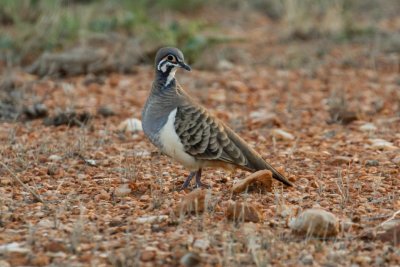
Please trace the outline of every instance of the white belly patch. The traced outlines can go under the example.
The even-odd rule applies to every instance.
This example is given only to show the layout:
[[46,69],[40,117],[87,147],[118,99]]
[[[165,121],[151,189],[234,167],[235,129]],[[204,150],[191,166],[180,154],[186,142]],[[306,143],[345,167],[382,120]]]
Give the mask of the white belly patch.
[[159,139],[162,146],[162,151],[166,154],[174,159],[180,163],[185,167],[192,171],[197,171],[200,167],[200,162],[197,162],[195,158],[184,151],[184,147],[180,140],[180,139],[175,130],[174,123],[177,110],[176,107],[169,115],[166,123],[160,131]]

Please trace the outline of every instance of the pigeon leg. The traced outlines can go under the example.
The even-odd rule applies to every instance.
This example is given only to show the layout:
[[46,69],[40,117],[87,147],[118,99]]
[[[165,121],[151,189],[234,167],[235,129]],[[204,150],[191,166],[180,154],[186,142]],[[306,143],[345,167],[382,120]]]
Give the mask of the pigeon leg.
[[192,179],[197,172],[191,172],[187,178],[186,179],[181,188],[181,190],[186,189],[189,185]]
[[196,173],[196,186],[197,188],[202,187],[209,188],[209,185],[206,184],[201,182],[201,179],[202,169],[199,169]]

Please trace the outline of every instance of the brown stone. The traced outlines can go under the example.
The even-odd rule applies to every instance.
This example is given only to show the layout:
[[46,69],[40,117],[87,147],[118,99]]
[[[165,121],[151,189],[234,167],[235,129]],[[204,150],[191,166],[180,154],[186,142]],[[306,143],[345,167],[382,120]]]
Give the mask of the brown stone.
[[260,213],[257,208],[253,205],[248,204],[250,203],[234,202],[229,202],[226,211],[226,217],[230,220],[239,222],[241,221],[248,222],[252,222],[256,223],[260,221],[261,217]]
[[31,264],[35,266],[45,266],[50,264],[50,258],[46,255],[43,253],[37,253],[31,260]]
[[142,252],[140,257],[141,261],[146,261],[144,262],[150,261],[154,259],[156,255],[156,252],[152,250],[146,250],[142,251]]
[[336,236],[339,231],[339,224],[338,220],[335,215],[331,213],[324,210],[314,208],[316,209],[309,209],[302,212],[297,218],[290,222],[289,227],[297,234],[307,236],[311,236],[324,238]]
[[196,213],[203,212],[205,207],[205,200],[206,190],[199,188],[197,188],[182,198],[180,203],[177,208],[175,213],[178,215],[194,212]]
[[272,189],[272,175],[271,171],[267,170],[262,170],[252,174],[244,179],[235,184],[232,189],[233,194],[238,194],[243,192],[247,189],[250,191],[255,191],[270,192]]

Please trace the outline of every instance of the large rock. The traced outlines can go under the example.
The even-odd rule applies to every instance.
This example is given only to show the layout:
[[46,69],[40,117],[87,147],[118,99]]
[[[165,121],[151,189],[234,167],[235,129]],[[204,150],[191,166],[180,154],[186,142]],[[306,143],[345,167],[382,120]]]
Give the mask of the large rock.
[[297,234],[307,236],[311,236],[323,238],[333,237],[337,235],[339,231],[339,222],[335,215],[331,213],[321,209],[308,209],[303,212],[296,218],[289,223],[289,227]]
[[271,171],[267,170],[261,170],[250,175],[244,179],[235,184],[232,189],[233,194],[239,194],[247,190],[252,191],[270,192],[272,189],[272,175]]

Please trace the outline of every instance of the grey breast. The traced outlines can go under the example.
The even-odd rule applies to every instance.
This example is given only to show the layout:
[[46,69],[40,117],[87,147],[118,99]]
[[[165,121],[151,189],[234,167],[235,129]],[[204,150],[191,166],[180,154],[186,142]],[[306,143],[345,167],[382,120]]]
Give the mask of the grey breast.
[[175,82],[171,82],[167,88],[161,88],[157,89],[155,83],[143,109],[142,114],[142,124],[144,132],[148,137],[153,144],[159,147],[163,146],[160,142],[159,137],[160,130],[164,127],[168,119],[169,114],[178,106],[179,102],[179,98],[176,94],[175,90],[169,87],[176,86]]

